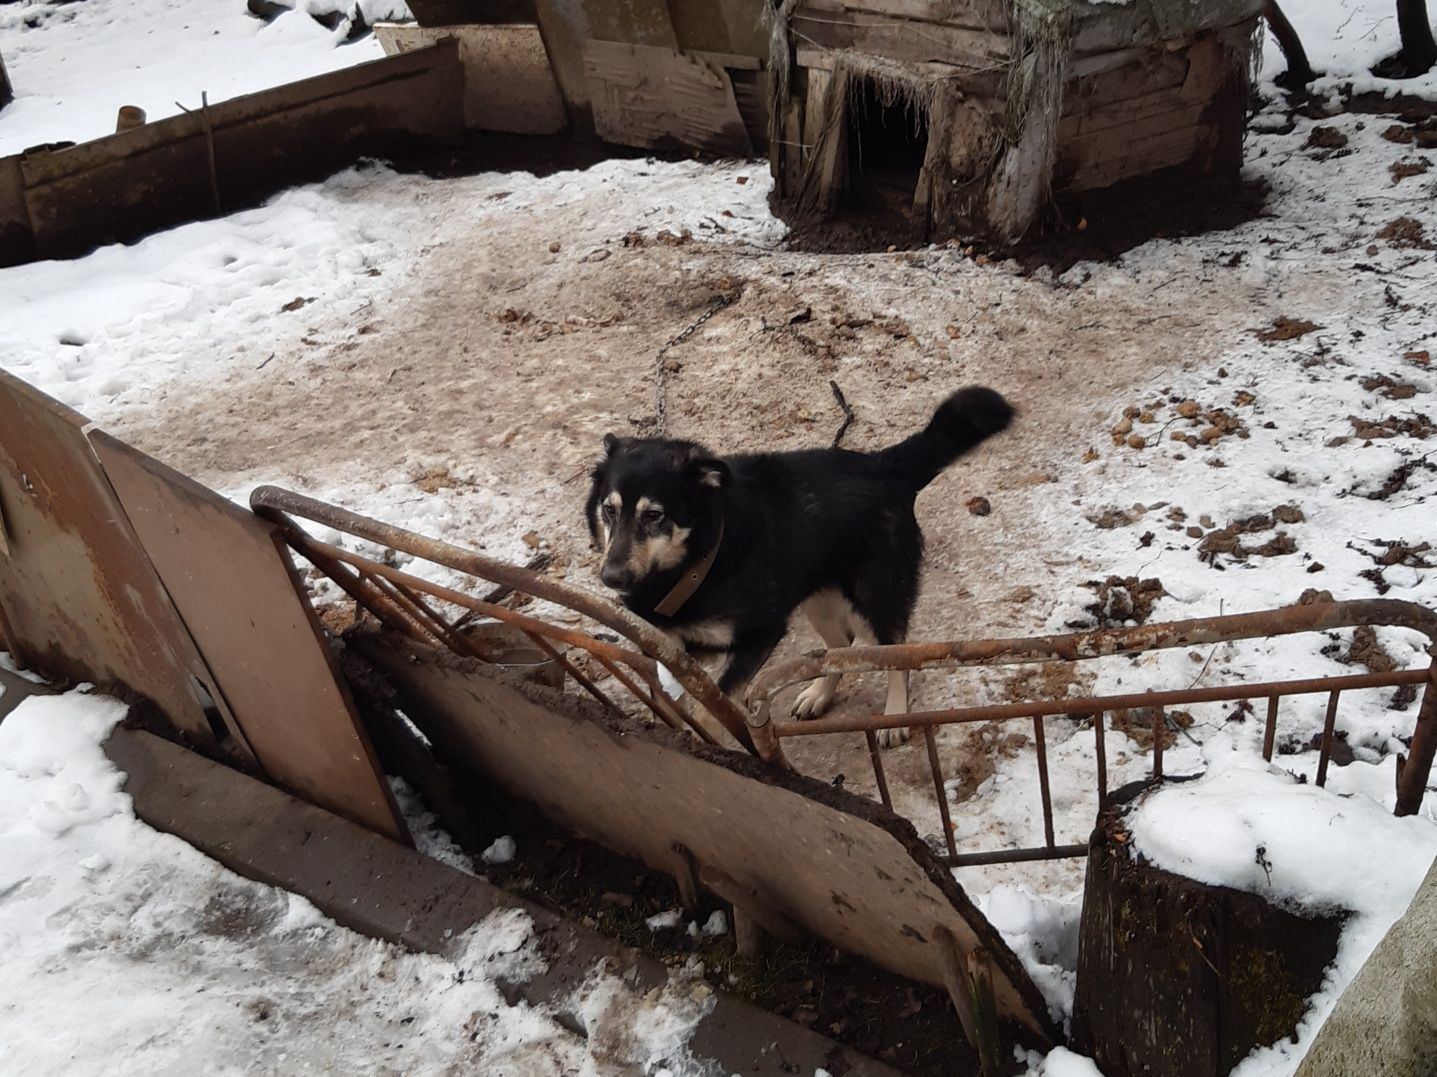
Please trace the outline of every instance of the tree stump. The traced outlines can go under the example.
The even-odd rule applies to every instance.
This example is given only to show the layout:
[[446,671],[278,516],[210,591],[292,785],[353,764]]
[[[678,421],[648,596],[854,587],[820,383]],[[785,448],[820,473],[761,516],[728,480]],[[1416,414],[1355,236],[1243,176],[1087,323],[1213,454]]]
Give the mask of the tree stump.
[[1092,1057],[1107,1077],[1223,1077],[1255,1048],[1292,1036],[1336,951],[1342,915],[1301,915],[1278,907],[1253,893],[1205,884],[1158,869],[1134,855],[1126,826],[1126,811],[1153,783],[1136,783],[1114,793],[1092,836],[1085,886],[1072,1034],[1074,1048]]

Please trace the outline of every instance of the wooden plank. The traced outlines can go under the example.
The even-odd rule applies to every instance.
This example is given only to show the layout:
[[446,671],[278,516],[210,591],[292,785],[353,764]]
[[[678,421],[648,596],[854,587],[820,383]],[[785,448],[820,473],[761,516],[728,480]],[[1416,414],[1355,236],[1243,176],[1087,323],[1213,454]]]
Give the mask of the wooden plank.
[[655,148],[674,143],[722,156],[752,156],[753,150],[726,71],[669,49],[607,41],[591,41],[585,44],[584,55],[596,130],[603,139],[622,145]]
[[671,49],[679,49],[679,42],[666,0],[589,0],[583,4],[587,15],[589,32],[594,39],[609,42],[620,42]]
[[1041,1039],[1057,1038],[1045,1004],[1015,956],[913,829],[877,803],[736,752],[699,744],[687,735],[612,717],[580,697],[489,675],[490,667],[394,638],[360,634],[350,643],[392,682],[407,713],[448,760],[471,768],[510,794],[532,804],[560,824],[663,872],[672,870],[674,843],[681,843],[697,863],[700,879],[719,871],[731,887],[756,896],[786,922],[910,979],[940,987],[944,981],[934,941],[937,928],[947,928],[963,956],[985,946],[994,959],[993,986],[999,1012]]
[[1089,147],[1084,157],[1073,162],[1073,170],[1066,180],[1065,188],[1073,191],[1099,189],[1129,177],[1145,175],[1160,169],[1182,165],[1206,154],[1217,138],[1216,132],[1207,124],[1199,124],[1178,128],[1159,123],[1160,130],[1146,137],[1130,139],[1120,129],[1116,129],[1114,137]]
[[668,0],[668,8],[680,50],[689,53],[713,52],[739,54],[756,59],[766,58],[768,51],[768,34],[764,24],[766,0]]
[[951,25],[874,17],[852,12],[813,12],[797,11],[790,18],[791,35],[808,47],[857,51],[907,63],[937,62],[972,69],[987,69],[1003,63],[1010,54],[1010,40],[1006,34]]
[[[85,437],[86,419],[5,372],[0,370],[0,501],[4,508],[9,550],[0,560],[0,599],[17,661],[55,679],[121,684],[149,700],[179,732],[210,749],[228,747],[247,760],[254,757],[124,514]],[[215,729],[206,713],[206,701],[215,703]]]
[[583,56],[584,43],[591,37],[584,5],[573,0],[536,0],[537,20],[554,75],[569,112],[570,124],[576,134],[587,137],[594,134],[592,111]]
[[1144,50],[1140,58],[1112,70],[1086,77],[1071,79],[1065,89],[1064,115],[1087,111],[1149,94],[1180,88],[1188,77],[1190,66],[1185,52],[1163,52],[1156,50]]
[[122,507],[265,773],[305,799],[396,840],[407,841],[406,829],[310,606],[300,599],[292,565],[278,528],[107,434],[91,430],[90,440]]
[[0,158],[0,268],[26,263],[38,257],[24,193],[24,183],[19,154]]
[[[365,155],[386,156],[424,142],[450,142],[462,136],[462,71],[455,43],[443,44],[211,105],[218,184],[227,210],[251,204],[297,182],[321,178]],[[59,151],[27,155],[20,160],[30,218],[40,256],[63,257],[79,254],[100,243],[124,240],[213,213],[206,138],[201,115],[192,112]]]
[[1008,29],[1010,3],[1006,0],[804,0],[803,9],[855,13],[947,24],[969,29],[983,29],[1004,32]]
[[460,60],[464,69],[463,109],[465,126],[471,130],[521,134],[555,134],[568,127],[567,115],[537,24],[426,26],[407,24],[379,24],[373,29],[387,55],[398,55],[427,47],[451,37],[458,42]]

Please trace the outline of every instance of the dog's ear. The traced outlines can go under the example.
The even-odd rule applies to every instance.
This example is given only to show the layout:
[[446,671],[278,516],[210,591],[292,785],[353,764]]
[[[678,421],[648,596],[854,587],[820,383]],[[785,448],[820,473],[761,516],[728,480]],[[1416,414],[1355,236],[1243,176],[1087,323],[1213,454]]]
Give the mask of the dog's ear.
[[602,443],[606,455],[612,456],[620,446],[622,440],[613,433],[607,433],[603,436]]
[[717,489],[723,489],[730,483],[732,476],[728,465],[718,458],[707,456],[699,456],[690,461],[687,468],[688,474],[701,485]]

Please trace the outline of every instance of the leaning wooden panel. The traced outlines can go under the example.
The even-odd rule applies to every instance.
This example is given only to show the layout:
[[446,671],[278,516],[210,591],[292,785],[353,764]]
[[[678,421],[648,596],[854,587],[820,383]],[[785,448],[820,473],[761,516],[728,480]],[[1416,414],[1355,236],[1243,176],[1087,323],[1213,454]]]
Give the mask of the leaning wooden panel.
[[316,804],[397,840],[408,836],[369,742],[308,606],[298,597],[291,562],[275,527],[109,435],[93,430],[89,437],[125,511],[265,772],[279,783]]
[[616,144],[647,148],[661,148],[675,144],[722,156],[751,157],[753,150],[727,72],[699,58],[666,48],[593,40],[584,45],[584,63],[597,132],[602,139]]
[[939,928],[951,932],[964,956],[984,947],[994,956],[998,1011],[1031,1038],[1055,1042],[1061,1038],[1040,995],[1012,952],[908,823],[873,802],[739,753],[698,744],[686,736],[614,718],[582,698],[494,675],[492,666],[439,653],[393,636],[359,635],[350,641],[396,687],[406,712],[450,761],[472,769],[516,797],[530,801],[561,825],[662,871],[675,870],[675,843],[687,849],[696,875],[720,873],[795,925],[900,975],[939,987],[944,985]]
[[[206,746],[215,746],[217,734],[247,758],[250,754],[192,642],[121,509],[85,438],[86,419],[21,381],[0,370],[0,504],[3,508],[7,552],[0,556],[0,606],[17,659],[50,676],[98,683],[119,682],[156,705],[178,730]],[[206,717],[206,696],[216,705],[217,730]]]

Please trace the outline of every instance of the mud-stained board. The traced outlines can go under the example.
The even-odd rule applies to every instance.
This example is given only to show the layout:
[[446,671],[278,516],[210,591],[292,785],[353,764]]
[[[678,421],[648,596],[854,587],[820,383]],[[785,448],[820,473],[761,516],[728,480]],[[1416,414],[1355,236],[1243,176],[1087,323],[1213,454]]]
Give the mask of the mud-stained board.
[[608,142],[644,148],[687,147],[722,156],[752,156],[753,148],[737,104],[730,78],[724,69],[702,59],[667,48],[591,40],[584,45],[584,64],[597,133]]
[[310,608],[299,599],[288,554],[277,528],[109,435],[93,430],[89,438],[122,506],[263,769],[279,783],[316,804],[396,840],[408,840],[405,828]]
[[[252,755],[180,618],[130,526],[85,437],[86,419],[17,379],[0,370],[0,502],[4,508],[8,551],[0,559],[0,608],[18,660],[54,678],[100,683],[119,681],[157,706],[177,729],[207,746],[226,744],[247,759]],[[216,703],[213,728],[205,707]]]
[[982,946],[993,956],[998,1012],[1034,1039],[1060,1040],[1040,994],[1005,943],[907,823],[866,799],[727,750],[691,745],[689,738],[609,717],[577,696],[495,678],[482,663],[454,658],[390,636],[358,636],[351,642],[393,684],[409,715],[445,756],[482,774],[508,793],[533,803],[559,824],[662,871],[673,871],[675,842],[688,849],[698,871],[720,871],[801,928],[904,977],[941,987],[944,981],[936,928],[950,930],[964,955]]

